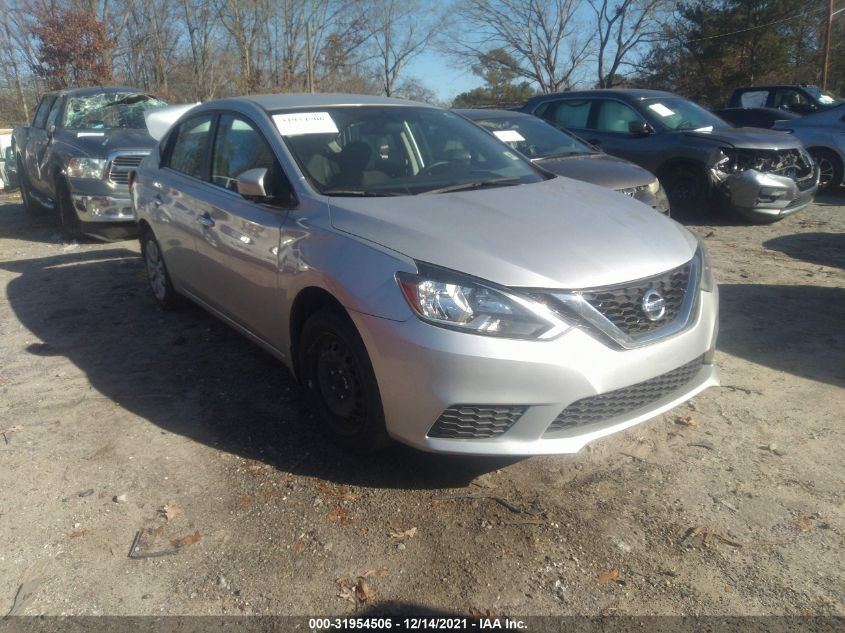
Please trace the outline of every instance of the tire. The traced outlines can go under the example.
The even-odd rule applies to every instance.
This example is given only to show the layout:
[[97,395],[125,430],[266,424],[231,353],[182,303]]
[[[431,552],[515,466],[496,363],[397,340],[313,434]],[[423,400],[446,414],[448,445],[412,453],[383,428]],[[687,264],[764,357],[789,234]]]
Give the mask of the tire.
[[19,186],[25,212],[31,217],[36,217],[43,216],[49,210],[31,196],[29,183],[23,169],[23,164],[18,156],[16,160],[17,163]]
[[819,192],[828,192],[836,190],[843,181],[843,164],[839,157],[833,152],[829,150],[821,148],[808,149],[809,153],[819,167],[820,173]]
[[681,215],[686,211],[700,212],[709,196],[709,190],[706,178],[701,169],[691,165],[680,164],[669,167],[662,171],[663,176],[659,179],[663,182],[673,215],[677,212]]
[[68,184],[63,178],[58,178],[55,185],[56,197],[56,203],[61,227],[62,237],[68,241],[78,239],[83,236],[82,224],[78,217],[74,208]]
[[154,298],[161,308],[165,310],[172,310],[177,309],[183,305],[182,297],[175,291],[159,245],[154,235],[150,229],[144,229],[140,236],[141,248],[147,279]]
[[380,393],[368,354],[361,338],[348,316],[331,311],[322,310],[309,317],[302,330],[299,343],[298,366],[301,381],[316,409],[322,430],[331,441],[345,449],[358,454],[369,454],[387,446],[391,442],[386,430]]

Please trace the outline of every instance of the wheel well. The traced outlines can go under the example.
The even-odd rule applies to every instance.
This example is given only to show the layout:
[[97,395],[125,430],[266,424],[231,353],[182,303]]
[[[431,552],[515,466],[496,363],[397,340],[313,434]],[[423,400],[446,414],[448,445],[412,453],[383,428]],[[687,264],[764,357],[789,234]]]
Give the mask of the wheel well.
[[677,159],[668,161],[659,167],[655,172],[662,181],[665,177],[667,180],[674,170],[683,167],[691,168],[706,176],[706,170],[704,165],[696,161],[684,159]]
[[298,375],[298,351],[300,335],[306,322],[311,315],[321,310],[329,310],[349,319],[348,314],[343,306],[335,297],[325,290],[317,287],[308,287],[299,292],[295,300],[290,314],[290,342],[291,358],[295,371]]
[[147,232],[152,232],[152,228],[146,220],[142,219],[138,221],[139,231],[139,236],[144,234]]
[[814,146],[806,148],[809,153],[825,154],[834,159],[839,166],[842,167],[843,162],[839,155],[833,150],[827,147],[821,146]]

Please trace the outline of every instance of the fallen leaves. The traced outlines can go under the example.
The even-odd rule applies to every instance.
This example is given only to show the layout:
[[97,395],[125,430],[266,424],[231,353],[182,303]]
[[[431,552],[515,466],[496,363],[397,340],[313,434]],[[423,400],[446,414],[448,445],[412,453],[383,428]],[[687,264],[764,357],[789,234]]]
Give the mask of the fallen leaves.
[[689,427],[696,427],[697,423],[694,417],[690,415],[686,416],[679,416],[675,417],[674,422],[679,425]]
[[338,506],[331,508],[325,516],[325,519],[334,523],[338,523],[342,528],[352,524],[352,518],[349,510]]
[[390,532],[390,538],[398,540],[401,540],[413,538],[416,534],[418,528],[413,527],[401,532]]
[[168,522],[173,520],[177,515],[181,513],[181,508],[175,504],[169,503],[162,506],[158,509],[158,513]]
[[701,526],[697,527],[692,527],[688,529],[681,543],[688,542],[695,538],[700,538],[703,544],[707,545],[713,540],[738,548],[742,548],[743,544],[717,531],[707,527]]
[[804,512],[800,512],[796,520],[790,522],[792,526],[796,529],[801,532],[808,532],[812,531],[814,527],[812,521],[812,517],[808,516]]
[[373,602],[376,596],[376,592],[369,584],[368,579],[373,576],[382,576],[388,573],[386,569],[381,568],[368,571],[352,580],[345,578],[339,578],[334,581],[338,588],[337,596],[352,603],[357,607],[361,605]]
[[319,487],[319,494],[325,498],[330,500],[339,502],[346,501],[354,501],[357,499],[357,495],[348,490],[345,486],[333,486],[322,482]]
[[187,545],[192,544],[198,542],[202,537],[200,530],[196,530],[193,534],[185,535],[185,536],[173,539],[170,542],[173,547],[177,548],[181,548]]
[[77,538],[85,535],[88,531],[87,529],[77,529],[72,531],[69,535],[70,538]]
[[604,585],[613,582],[617,581],[619,578],[619,570],[615,568],[602,573],[598,575],[597,579],[600,584]]
[[253,501],[253,495],[243,495],[239,502],[239,510],[244,511],[248,509],[251,505]]

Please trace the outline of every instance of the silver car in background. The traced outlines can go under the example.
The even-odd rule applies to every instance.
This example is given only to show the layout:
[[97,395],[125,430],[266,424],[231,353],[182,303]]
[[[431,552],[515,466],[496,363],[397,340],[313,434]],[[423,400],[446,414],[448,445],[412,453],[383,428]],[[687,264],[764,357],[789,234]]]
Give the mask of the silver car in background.
[[651,418],[718,382],[713,357],[717,328],[718,297],[704,245],[686,229],[642,204],[598,186],[548,174],[463,117],[439,108],[386,98],[343,95],[273,95],[213,101],[191,109],[180,118],[136,172],[132,194],[140,225],[143,256],[152,292],[164,308],[174,306],[181,296],[190,298],[268,350],[292,370],[310,396],[324,431],[336,442],[359,453],[377,449],[391,438],[424,450],[449,453],[519,455],[575,452],[591,441]]
[[795,119],[776,123],[774,128],[790,132],[801,141],[817,164],[820,172],[819,189],[825,191],[835,191],[841,185],[845,184],[845,103],[832,108]]

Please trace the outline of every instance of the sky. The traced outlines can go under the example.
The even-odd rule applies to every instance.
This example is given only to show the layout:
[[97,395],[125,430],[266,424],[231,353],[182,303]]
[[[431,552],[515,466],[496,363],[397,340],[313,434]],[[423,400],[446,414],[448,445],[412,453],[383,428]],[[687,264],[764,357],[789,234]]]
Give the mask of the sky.
[[483,85],[483,79],[473,74],[469,66],[462,69],[456,68],[453,61],[435,49],[431,48],[412,60],[403,72],[404,78],[413,78],[418,80],[425,86],[434,91],[441,101],[450,102],[458,94]]

